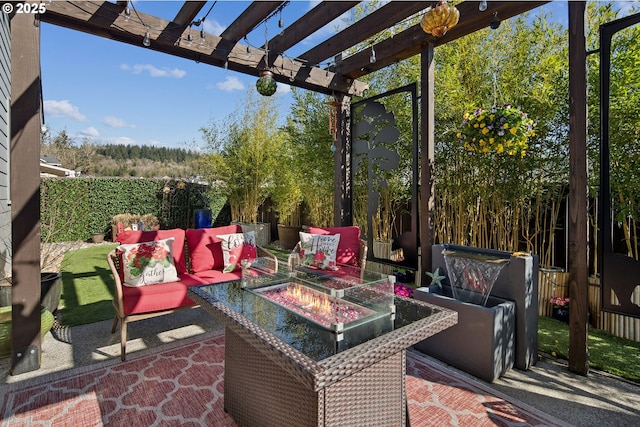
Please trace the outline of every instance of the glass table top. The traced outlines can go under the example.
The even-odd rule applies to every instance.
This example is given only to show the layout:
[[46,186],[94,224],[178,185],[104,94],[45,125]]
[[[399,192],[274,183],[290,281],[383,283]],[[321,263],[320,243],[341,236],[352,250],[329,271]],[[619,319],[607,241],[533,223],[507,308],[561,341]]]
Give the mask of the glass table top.
[[362,271],[354,267],[340,272],[316,271],[310,269],[298,268],[293,271],[277,272],[257,264],[245,267],[242,280],[192,287],[189,291],[211,303],[220,303],[240,314],[264,330],[272,334],[315,361],[319,361],[363,343],[438,313],[437,307],[394,295],[393,278],[376,272]]

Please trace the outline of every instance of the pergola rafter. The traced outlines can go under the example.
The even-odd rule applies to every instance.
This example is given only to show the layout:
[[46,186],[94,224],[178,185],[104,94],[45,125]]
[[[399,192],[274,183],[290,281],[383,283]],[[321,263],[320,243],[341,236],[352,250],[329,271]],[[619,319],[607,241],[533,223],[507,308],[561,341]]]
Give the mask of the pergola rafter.
[[[255,1],[245,9],[239,9],[237,18],[219,35],[205,34],[206,44],[199,43],[201,35],[192,33],[191,24],[207,2],[185,2],[172,21],[139,12],[128,18],[123,15],[127,2],[89,1],[56,1],[48,4],[46,13],[40,17],[45,22],[139,46],[148,31],[151,41],[149,49],[219,67],[225,67],[246,74],[258,76],[261,70],[270,67],[276,81],[326,94],[362,95],[368,86],[356,79],[397,62],[419,54],[424,44],[438,45],[449,42],[488,26],[496,13],[501,20],[529,11],[549,1],[490,1],[485,12],[478,11],[478,1],[464,1],[457,6],[460,11],[460,22],[441,38],[425,34],[418,23],[395,35],[386,34],[373,44],[377,58],[374,64],[370,63],[370,52],[366,45],[368,40],[431,6],[429,2],[392,1],[359,19],[351,25],[298,56],[287,54],[287,50],[301,43],[317,30],[358,5],[359,1],[340,2],[324,1],[306,13],[269,41],[269,64],[265,64],[265,45],[259,48],[243,45],[240,41],[272,14],[285,5],[282,1]],[[322,62],[333,59],[335,55],[344,56],[337,64],[321,66]],[[196,40],[192,43],[187,42],[189,36]]]

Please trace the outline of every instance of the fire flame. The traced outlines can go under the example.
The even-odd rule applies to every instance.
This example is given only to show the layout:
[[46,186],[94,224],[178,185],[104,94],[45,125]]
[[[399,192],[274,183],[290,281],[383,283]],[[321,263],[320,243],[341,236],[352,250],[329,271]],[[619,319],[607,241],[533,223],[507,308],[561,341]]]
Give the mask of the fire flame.
[[332,313],[329,297],[327,294],[320,294],[298,284],[286,289],[286,293],[289,298],[291,298],[292,302],[301,307],[320,313],[328,315]]

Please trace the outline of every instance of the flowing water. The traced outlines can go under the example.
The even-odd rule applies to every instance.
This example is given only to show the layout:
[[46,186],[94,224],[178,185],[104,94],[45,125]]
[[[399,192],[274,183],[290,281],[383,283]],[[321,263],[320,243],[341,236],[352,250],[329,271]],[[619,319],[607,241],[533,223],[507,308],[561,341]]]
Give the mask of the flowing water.
[[509,263],[509,259],[494,257],[486,255],[474,253],[449,251],[444,251],[444,257],[452,289],[453,297],[457,300],[464,302],[485,306],[497,277],[504,267]]

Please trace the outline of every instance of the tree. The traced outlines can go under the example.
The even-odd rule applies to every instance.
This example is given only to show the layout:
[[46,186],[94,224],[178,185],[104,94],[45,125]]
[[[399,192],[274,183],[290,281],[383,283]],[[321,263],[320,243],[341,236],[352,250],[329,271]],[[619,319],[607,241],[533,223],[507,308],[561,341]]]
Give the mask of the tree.
[[332,138],[328,131],[329,110],[322,95],[308,91],[293,88],[292,92],[294,100],[285,130],[296,154],[296,160],[305,172],[300,182],[304,201],[309,211],[310,222],[317,226],[333,226],[334,168],[333,153],[331,149],[332,143]]
[[[560,204],[568,181],[568,90],[566,29],[550,22],[548,15],[538,15],[531,19],[529,13],[503,22],[498,30],[485,29],[437,47],[435,51],[435,153],[434,178],[436,206],[434,212],[435,242],[455,243],[509,250],[526,250],[545,254],[543,262],[554,262],[550,257]],[[464,112],[505,102],[521,108],[537,121],[536,134],[525,158],[515,159],[504,156],[488,156],[466,151],[458,137]],[[416,56],[389,66],[367,77],[372,96],[421,80],[420,57]],[[410,104],[397,98],[384,105],[393,112],[399,127],[410,125]],[[401,138],[401,158],[406,160],[409,147]],[[416,16],[403,25],[414,25],[421,17]]]
[[219,185],[228,198],[231,209],[232,220],[239,222],[256,223],[259,207],[269,195],[270,185],[274,180],[274,174],[278,165],[276,159],[283,141],[283,135],[277,126],[277,111],[273,106],[273,98],[263,97],[256,99],[253,90],[249,90],[239,109],[227,117],[223,123],[218,123],[212,120],[208,126],[200,129],[207,147],[207,152],[203,160],[203,172],[213,186]]

